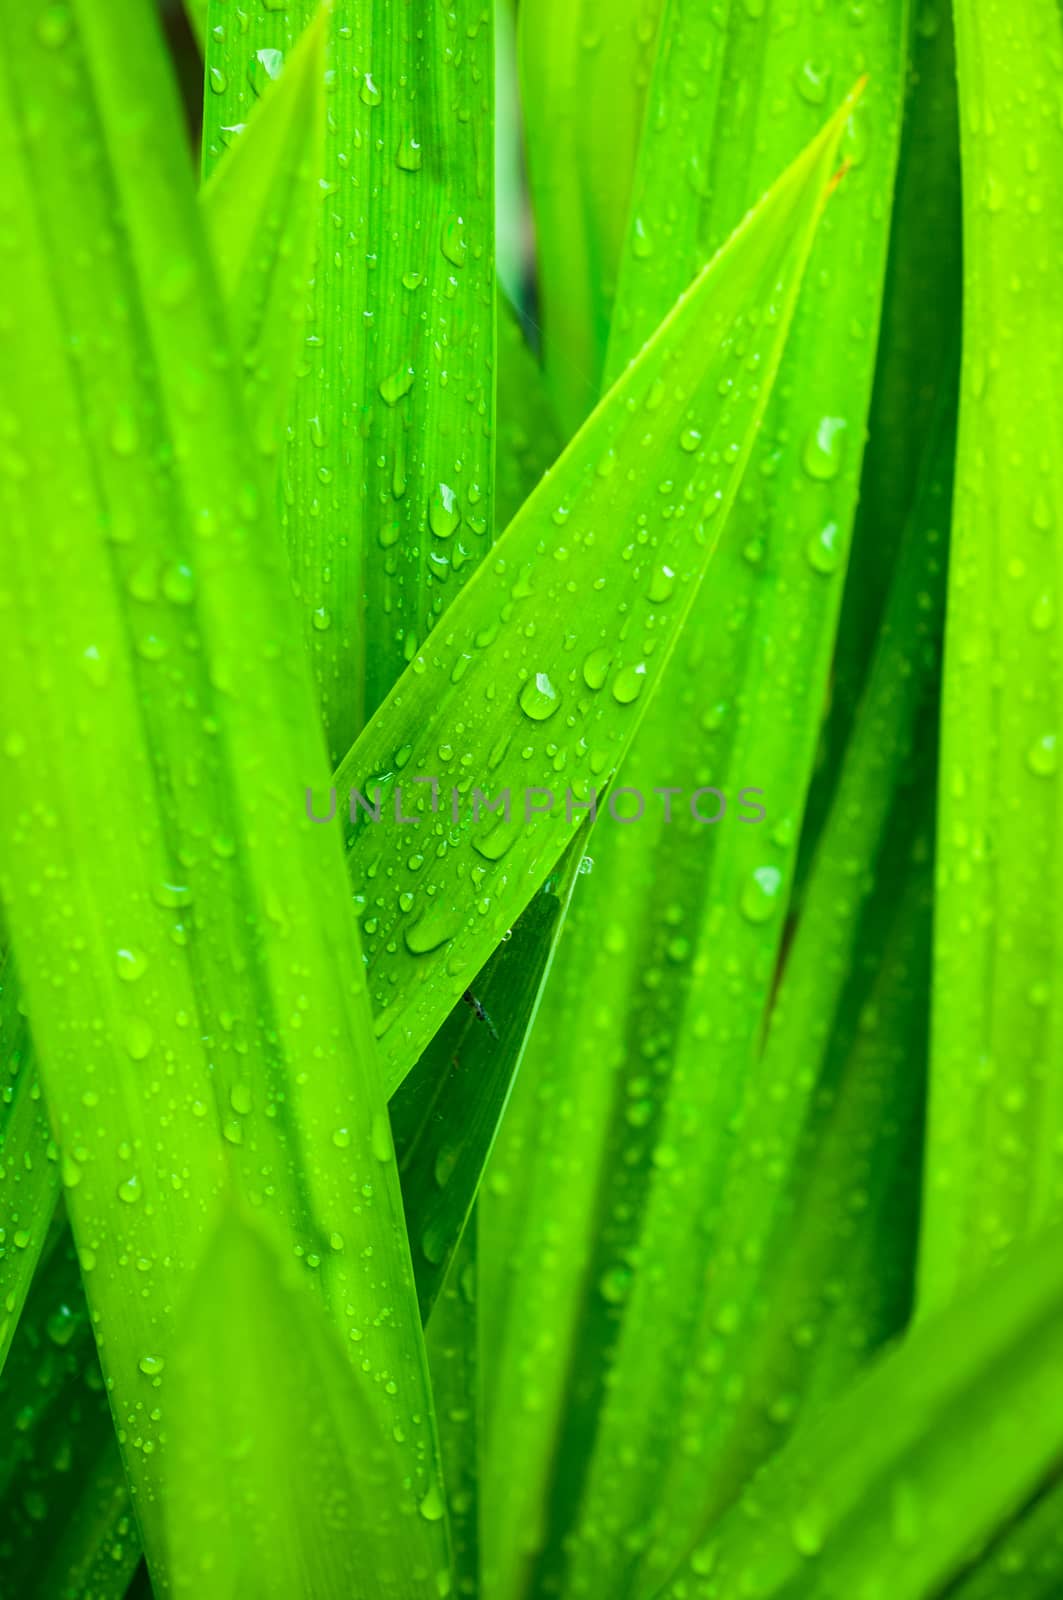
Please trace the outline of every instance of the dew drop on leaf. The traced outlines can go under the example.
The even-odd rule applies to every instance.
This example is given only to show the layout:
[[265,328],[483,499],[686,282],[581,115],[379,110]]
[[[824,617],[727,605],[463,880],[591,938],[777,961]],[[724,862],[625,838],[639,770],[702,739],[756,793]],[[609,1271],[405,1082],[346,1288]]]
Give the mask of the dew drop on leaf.
[[545,721],[556,713],[560,705],[560,697],[547,673],[540,672],[535,674],[523,687],[519,696],[519,705],[523,712],[534,721]]

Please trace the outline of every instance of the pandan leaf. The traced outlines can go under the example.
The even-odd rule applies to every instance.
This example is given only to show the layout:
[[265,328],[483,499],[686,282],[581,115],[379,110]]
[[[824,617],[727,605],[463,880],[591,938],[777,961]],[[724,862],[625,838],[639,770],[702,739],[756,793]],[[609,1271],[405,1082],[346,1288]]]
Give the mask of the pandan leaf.
[[[326,13],[322,10],[276,85],[264,95],[239,143],[228,154],[199,198],[233,335],[244,352],[245,397],[255,424],[255,440],[265,456],[275,455],[283,437],[284,400],[294,377],[299,319],[292,311],[292,285],[307,278],[313,241],[313,175],[324,113],[324,49]],[[8,1218],[0,1248],[0,1366],[1,1370],[59,1189],[58,1158],[41,1104],[30,1033],[13,958],[8,957],[0,970],[0,1057],[13,1080],[11,1097],[0,1109],[0,1213]],[[301,314],[303,304],[297,294],[294,307]]]
[[[391,0],[335,0],[329,66],[332,80],[317,267],[285,461],[284,521],[333,762],[339,759],[490,547],[493,531],[492,449],[494,320],[492,87],[493,63],[491,8],[479,0],[458,0],[454,6],[395,6]],[[309,0],[287,6],[250,7],[242,19],[225,0],[211,0],[207,61],[204,168],[210,172],[269,77],[292,47],[316,8]]]
[[[18,292],[2,325],[5,404],[21,418],[1,485],[7,537],[0,650],[2,893],[67,1186],[67,1201],[142,1532],[159,1585],[166,1584],[163,1512],[169,1473],[166,1371],[176,1356],[177,1310],[202,1261],[229,1187],[234,1185],[295,1256],[357,1372],[387,1370],[395,1393],[362,1377],[366,1405],[394,1452],[410,1518],[396,1558],[399,1588],[446,1566],[444,1524],[417,1511],[438,1490],[425,1359],[358,948],[334,835],[299,825],[290,796],[324,761],[279,538],[264,513],[234,365],[154,20],[146,9],[119,13],[85,3],[59,19],[41,3],[5,17],[0,127],[17,248]],[[61,244],[75,203],[84,238],[94,242],[93,271]],[[56,572],[74,569],[78,585],[56,584]],[[287,1489],[277,1484],[277,1520],[283,1521]]]
[[739,1502],[663,1591],[670,1600],[726,1600],[744,1587],[765,1598],[821,1600],[840,1595],[889,1596],[891,1600],[916,1600],[942,1593],[979,1545],[991,1538],[1063,1464],[1063,1371],[1058,1360],[1058,1328],[1063,1306],[1063,1237],[1056,1228],[1023,1245],[1005,1270],[994,1273],[942,1313],[930,1318],[852,1390],[810,1422],[750,1484]]
[[1058,983],[1061,897],[1059,736],[1063,711],[1063,636],[1052,563],[1063,510],[1063,409],[1059,380],[1056,265],[1063,249],[1063,219],[1054,197],[1063,166],[1063,136],[1050,63],[1063,49],[1063,16],[1052,0],[987,13],[969,0],[956,0],[964,195],[965,287],[963,374],[948,612],[939,808],[939,879],[936,911],[933,1051],[921,1285],[926,1308],[943,1303],[964,1279],[1059,1209],[1063,1193],[1063,1081],[1056,1069],[1063,994]]
[[121,1600],[140,1559],[140,1545],[73,1250],[68,1234],[56,1226],[51,1232],[0,1386],[0,1431],[7,1442],[0,1471],[0,1565],[6,1590],[13,1594],[44,1594],[65,1600]]
[[248,413],[253,421],[257,443],[264,454],[275,455],[283,441],[304,327],[305,299],[322,204],[317,176],[322,163],[325,116],[325,50],[329,13],[323,6],[304,32],[277,80],[253,109],[247,127],[225,155],[201,190],[200,201],[223,299],[230,310],[231,331],[237,348],[244,352]]
[[546,372],[565,434],[570,437],[598,400],[617,274],[627,224],[648,84],[658,45],[668,35],[660,26],[664,0],[522,0],[518,14],[520,72],[525,138],[534,218]]
[[[369,1400],[367,1386],[306,1286],[306,1273],[290,1254],[284,1259],[250,1218],[235,1210],[224,1217],[203,1259],[181,1316],[177,1363],[173,1376],[166,1511],[172,1593],[218,1600],[254,1595],[270,1600],[305,1594],[333,1600],[431,1593],[443,1571],[410,1563],[403,1547],[409,1535],[402,1457]],[[435,1485],[420,1505],[420,1521],[441,1519],[445,1508]],[[279,1488],[285,1513],[278,1517]]]
[[199,49],[203,51],[205,45],[208,22],[208,0],[183,0],[184,10],[190,30]]
[[4,1364],[54,1212],[59,1190],[58,1152],[51,1143],[34,1061],[31,1040],[12,953],[8,951],[0,968],[0,1064],[5,1092],[0,1101],[0,1292],[0,1370]]
[[960,166],[954,49],[949,3],[917,8],[912,31],[908,91],[891,230],[890,253],[882,307],[878,357],[860,494],[832,672],[829,710],[803,832],[796,892],[800,897],[805,873],[834,794],[853,720],[863,694],[902,540],[925,469],[937,413],[956,388],[961,309],[960,218]]
[[[337,772],[332,796],[318,798],[316,816],[342,812],[351,875],[362,903],[362,923],[387,1085],[394,1089],[563,851],[612,777],[671,653],[730,509],[778,363],[811,238],[833,179],[837,144],[852,104],[848,101],[690,289],[508,528],[491,563],[474,578]],[[361,801],[380,802],[380,822],[371,820]],[[473,789],[503,810],[484,812]]]
[[[548,991],[496,1159],[481,1219],[483,1300],[493,1374],[487,1380],[488,1483],[502,1484],[505,1461],[526,1462],[517,1489],[506,1483],[484,1519],[492,1537],[488,1570],[516,1592],[594,1583],[642,1594],[676,1556],[703,1516],[705,1416],[676,1410],[676,1374],[699,1361],[700,1284],[707,1269],[729,1146],[775,986],[790,881],[823,706],[870,393],[907,42],[904,14],[878,8],[859,29],[840,8],[784,31],[738,7],[719,41],[703,8],[674,6],[651,98],[610,360],[618,369],[637,348],[675,280],[757,194],[767,167],[798,145],[823,85],[870,66],[872,83],[844,132],[853,165],[817,239],[778,386],[712,572],[618,779],[617,788],[674,788],[671,820],[657,801],[652,821],[627,829],[599,827],[585,902],[574,906],[558,981]],[[686,1482],[682,1507],[658,1491],[670,1463]],[[687,84],[706,118],[681,118]],[[778,84],[786,86],[788,116],[779,115]],[[526,1405],[506,1402],[527,1385]],[[691,151],[692,121],[704,142]],[[819,88],[803,74],[815,62]]]
[[583,859],[583,836],[576,840],[467,993],[393,1097],[389,1109],[413,1251],[422,1321],[427,1323],[465,1225],[515,1078]]
[[498,386],[496,518],[500,530],[506,528],[543,476],[561,454],[562,443],[542,370],[528,345],[514,309],[503,297],[499,302],[498,329]]

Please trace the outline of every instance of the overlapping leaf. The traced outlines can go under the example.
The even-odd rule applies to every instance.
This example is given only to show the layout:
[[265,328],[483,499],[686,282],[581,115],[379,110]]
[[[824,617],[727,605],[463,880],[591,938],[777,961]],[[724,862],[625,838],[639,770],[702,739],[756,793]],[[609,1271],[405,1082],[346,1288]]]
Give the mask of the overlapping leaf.
[[1051,63],[1063,48],[1063,18],[1052,0],[987,10],[956,0],[964,186],[965,265],[964,362],[949,600],[941,769],[933,1063],[921,1286],[927,1306],[943,1303],[961,1281],[1057,1209],[1063,1199],[1063,1081],[1058,1070],[1062,995],[1059,983],[1061,881],[1059,739],[1063,702],[1060,617],[1055,575],[1063,492],[1063,398],[1058,337],[1059,290],[1055,265],[1063,248],[1063,217],[1054,199],[1063,165],[1063,140]]
[[[283,516],[333,762],[340,758],[488,548],[493,535],[492,449],[494,316],[491,8],[481,0],[459,0],[454,6],[395,6],[388,0],[338,0],[333,12],[330,65],[331,94],[318,259],[285,465]],[[212,0],[207,57],[205,168],[209,173],[315,10],[312,0],[247,9]]]
[[612,777],[639,723],[643,694],[662,675],[731,506],[778,364],[811,238],[829,186],[848,102],[700,276],[510,525],[489,567],[481,567],[340,768],[330,797],[318,796],[318,816],[339,810],[347,836],[348,864],[362,904],[362,927],[387,1085],[394,1088],[538,887]]
[[[869,400],[907,40],[902,12],[877,8],[859,28],[843,7],[784,31],[737,7],[721,37],[705,8],[672,5],[653,88],[609,361],[616,370],[645,337],[680,277],[754,197],[770,162],[782,162],[832,84],[871,66],[873,83],[845,132],[852,169],[818,239],[779,385],[718,560],[618,781],[645,793],[672,788],[674,813],[623,831],[599,827],[585,909],[577,902],[556,981],[547,996],[483,1218],[484,1308],[497,1371],[488,1387],[488,1482],[502,1482],[501,1463],[516,1458],[528,1463],[517,1494],[507,1484],[487,1522],[495,1542],[490,1566],[516,1594],[543,1583],[647,1585],[704,1514],[708,1422],[701,1408],[680,1404],[681,1376],[706,1356],[697,1338],[702,1283],[736,1120],[774,982],[792,866],[822,707],[859,474],[860,437]],[[690,1505],[658,1494],[662,1471],[673,1458]],[[789,115],[778,115],[777,84],[787,85]]]
[[928,1322],[854,1389],[800,1432],[751,1484],[738,1504],[662,1593],[672,1600],[727,1600],[744,1587],[760,1596],[821,1600],[840,1595],[888,1595],[891,1600],[917,1600],[940,1593],[983,1543],[1003,1527],[1063,1465],[1063,1373],[1058,1360],[1058,1326],[1063,1304],[1063,1237],[1054,1229],[1023,1248],[1007,1271],[992,1275],[976,1292]]
[[[69,1206],[138,1513],[161,1582],[165,1582],[160,1486],[181,1476],[166,1448],[167,1365],[174,1355],[177,1309],[232,1184],[293,1253],[359,1367],[371,1432],[365,1449],[394,1452],[409,1515],[389,1592],[405,1592],[446,1565],[426,1377],[398,1190],[360,965],[334,836],[292,822],[293,785],[324,765],[280,546],[263,511],[234,368],[152,18],[84,5],[60,16],[42,4],[5,17],[2,134],[9,177],[7,231],[38,270],[20,268],[3,327],[6,415],[17,406],[21,429],[8,433],[2,491],[10,534],[4,578],[2,799],[4,899],[64,1168]],[[61,243],[74,202],[93,269]],[[73,564],[77,589],[54,578]]]

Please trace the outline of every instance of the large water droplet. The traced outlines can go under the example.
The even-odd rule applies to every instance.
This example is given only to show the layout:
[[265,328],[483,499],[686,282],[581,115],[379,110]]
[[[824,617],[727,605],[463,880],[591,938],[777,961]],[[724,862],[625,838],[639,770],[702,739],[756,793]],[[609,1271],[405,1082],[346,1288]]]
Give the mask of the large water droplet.
[[523,687],[519,696],[519,705],[528,717],[536,721],[544,721],[555,714],[560,705],[560,698],[547,673],[536,673]]
[[457,507],[455,491],[444,483],[438,483],[430,499],[428,512],[430,529],[438,538],[450,538],[460,523],[460,512]]
[[824,416],[807,438],[802,457],[804,467],[809,476],[818,481],[828,481],[836,477],[841,467],[844,451],[844,436],[847,424],[844,418]]
[[761,866],[754,871],[742,894],[741,909],[747,920],[756,923],[768,922],[778,908],[782,883],[782,872],[774,866]]

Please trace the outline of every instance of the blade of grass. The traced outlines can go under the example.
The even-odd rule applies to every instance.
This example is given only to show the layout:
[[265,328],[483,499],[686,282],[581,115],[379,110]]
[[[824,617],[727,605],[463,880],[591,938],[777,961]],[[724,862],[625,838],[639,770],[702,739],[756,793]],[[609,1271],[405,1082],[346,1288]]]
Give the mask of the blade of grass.
[[561,440],[542,370],[527,344],[518,318],[510,303],[501,296],[498,317],[498,355],[496,520],[500,531],[507,527],[548,469],[561,454]]
[[[68,1188],[68,1201],[137,1509],[159,1582],[166,1583],[161,1528],[167,1414],[161,1369],[174,1350],[176,1302],[196,1271],[227,1181],[235,1181],[283,1233],[353,1355],[392,1376],[393,1394],[367,1383],[367,1404],[387,1434],[400,1418],[409,1521],[401,1548],[410,1585],[446,1564],[442,1523],[417,1514],[418,1500],[438,1496],[427,1379],[414,1302],[396,1175],[376,1130],[385,1115],[357,947],[333,837],[290,825],[289,786],[323,764],[280,551],[262,514],[219,303],[176,128],[179,119],[154,22],[146,8],[122,14],[83,4],[57,28],[42,4],[5,17],[0,128],[21,249],[20,315],[3,323],[5,389],[24,421],[17,452],[26,470],[5,473],[1,487],[10,534],[6,578],[19,597],[3,627],[2,889]],[[64,243],[73,211],[99,250],[90,273]],[[55,586],[54,572],[72,562],[80,573],[77,593]]]
[[477,1344],[476,1215],[473,1211],[427,1334],[427,1341],[440,1434],[440,1446],[447,1491],[454,1552],[454,1592],[459,1596],[479,1595],[480,1436],[479,1355]]
[[[243,135],[198,196],[233,333],[244,355],[245,400],[255,423],[255,441],[264,456],[274,456],[283,438],[284,401],[294,378],[298,318],[292,313],[292,280],[305,280],[314,241],[313,172],[324,119],[324,50],[326,13],[321,11],[276,83],[264,94]],[[58,1159],[40,1099],[31,1039],[13,959],[9,956],[0,970],[0,1057],[14,1082],[0,1112],[0,1213],[8,1218],[0,1248],[0,1370],[3,1363],[59,1189]],[[159,579],[146,567],[140,581],[140,594]],[[187,574],[176,573],[170,582],[187,583]]]
[[[859,476],[859,439],[868,404],[905,59],[904,13],[880,10],[859,30],[842,11],[777,32],[747,14],[732,16],[722,70],[710,56],[711,22],[698,7],[673,7],[669,24],[678,51],[658,63],[632,221],[610,363],[618,367],[637,347],[687,262],[678,246],[680,211],[696,208],[681,234],[692,251],[706,248],[755,195],[766,165],[801,137],[803,120],[814,116],[803,69],[815,61],[820,83],[872,66],[872,86],[845,133],[853,168],[818,237],[780,384],[766,415],[761,440],[707,588],[635,743],[621,779],[645,792],[665,782],[683,791],[671,823],[599,837],[585,907],[575,907],[562,981],[549,991],[494,1173],[502,1192],[483,1209],[484,1310],[495,1371],[486,1381],[490,1462],[523,1461],[521,1484],[489,1512],[491,1572],[506,1570],[503,1588],[595,1581],[622,1590],[643,1563],[662,1559],[646,1521],[682,1421],[673,1408],[677,1374],[699,1354],[688,1346],[729,1137],[773,988],[787,889],[825,691],[841,580]],[[706,119],[699,193],[688,185],[688,124],[655,117],[655,102],[680,103],[687,76],[699,82],[699,104],[720,95],[719,116]],[[685,796],[701,788],[704,822],[720,816],[721,796],[728,818],[713,829],[691,819]],[[792,87],[789,117],[778,115],[777,83]],[[857,443],[843,450],[835,424],[844,419]],[[692,1484],[705,1471],[696,1454],[686,1458]],[[505,1394],[528,1390],[526,1405],[506,1405]],[[858,279],[843,271],[856,258],[868,268]],[[644,1328],[667,1330],[647,1346]]]
[[[946,402],[891,591],[874,663],[777,992],[761,1057],[749,1068],[733,1136],[719,1157],[723,1172],[718,1212],[701,1218],[706,1279],[671,1404],[681,1441],[657,1490],[669,1521],[707,1521],[733,1498],[747,1474],[784,1434],[790,1417],[770,1426],[773,1407],[798,1412],[813,1391],[836,1391],[868,1351],[896,1332],[907,1311],[915,1248],[913,1218],[903,1211],[888,1250],[903,1259],[871,1264],[880,1277],[899,1276],[901,1294],[867,1295],[862,1251],[874,1243],[868,1187],[877,1183],[896,1196],[898,1167],[911,1183],[918,1158],[925,1064],[924,1016],[917,1005],[902,1071],[873,1002],[872,979],[882,964],[885,990],[907,991],[921,974],[920,941],[928,938],[929,801],[934,782],[934,699],[937,687],[955,418]],[[813,1337],[806,1330],[843,1315],[847,1319],[847,1347]],[[686,1240],[654,1251],[663,1272],[682,1275]],[[857,1050],[860,1024],[885,1036]],[[882,1126],[896,1128],[891,1146]]]
[[964,195],[965,279],[964,364],[949,597],[939,808],[940,864],[936,926],[933,1053],[921,1289],[926,1308],[943,1303],[963,1280],[1058,1208],[1063,1194],[1063,1082],[1051,1064],[1059,1060],[1063,993],[1059,980],[1060,931],[1055,907],[1063,901],[1058,753],[1063,687],[1056,542],[1063,505],[1063,418],[1056,351],[1059,292],[1054,269],[1063,248],[1063,217],[1052,196],[1063,169],[1063,130],[1048,62],[1063,51],[1063,18],[1052,0],[985,13],[966,0],[956,0]]
[[908,96],[899,164],[874,388],[858,510],[839,623],[830,694],[830,706],[803,832],[795,895],[800,898],[808,865],[834,793],[852,723],[865,685],[905,523],[918,490],[941,393],[956,388],[961,299],[960,159],[951,6],[948,0],[938,7],[919,6],[913,22]]
[[94,1600],[120,1600],[140,1559],[140,1548],[90,1324],[68,1235],[57,1227],[36,1276],[8,1365],[0,1382],[0,1432],[8,1443],[0,1471],[0,1564],[7,1593],[52,1595],[58,1600],[92,1596]]
[[[489,548],[494,531],[492,446],[495,291],[493,256],[492,22],[483,0],[459,0],[449,8],[397,6],[389,0],[336,0],[331,37],[332,93],[323,174],[325,199],[304,366],[300,369],[285,465],[284,521],[333,763],[343,754]],[[204,169],[212,171],[233,128],[245,121],[257,87],[298,38],[314,7],[306,0],[286,8],[257,6],[238,16],[221,0],[213,0],[208,42]]]
[[0,1069],[3,1073],[4,1094],[0,1100],[0,1216],[3,1220],[0,1235],[0,1367],[2,1371],[50,1224],[59,1191],[58,1153],[52,1143],[41,1099],[28,1023],[10,949],[0,967]]
[[[331,1600],[428,1593],[443,1569],[407,1567],[404,1546],[411,1530],[399,1527],[394,1509],[408,1499],[402,1480],[406,1467],[333,1327],[321,1318],[303,1268],[290,1253],[283,1259],[251,1218],[235,1208],[225,1214],[201,1262],[181,1318],[169,1422],[171,1461],[165,1504],[173,1593],[203,1600],[229,1600],[244,1595],[273,1600],[304,1594]],[[438,1490],[425,1515],[443,1516]],[[285,1515],[277,1517],[277,1484],[283,1485]]]
[[391,1100],[389,1109],[412,1247],[422,1322],[427,1324],[469,1214],[519,1067],[528,1035],[549,971],[583,856],[585,834],[580,835],[477,978],[467,1001],[460,1003]]
[[1055,1228],[1022,1246],[1006,1269],[995,1273],[942,1314],[930,1318],[854,1388],[818,1416],[767,1466],[664,1593],[671,1600],[722,1600],[754,1585],[758,1596],[808,1600],[873,1593],[899,1600],[920,1600],[937,1593],[967,1562],[971,1550],[1009,1520],[1063,1462],[1063,1375],[1058,1358],[1058,1330],[1063,1309],[1063,1235]]
[[656,54],[663,0],[523,0],[518,13],[518,45],[526,151],[536,232],[536,252],[546,374],[565,436],[570,438],[598,400],[617,272],[625,234],[649,77]]
[[[352,879],[358,888],[386,1085],[396,1086],[579,829],[594,791],[604,791],[636,729],[650,690],[663,672],[730,509],[778,363],[809,245],[829,188],[848,101],[698,279],[510,525],[490,572],[481,569],[338,770],[334,793],[376,796],[389,826],[373,823],[354,802],[343,820]],[[474,784],[499,806],[508,790],[515,798],[512,817],[478,815]],[[433,785],[402,783],[406,773],[437,776],[441,807],[433,814]],[[546,790],[561,777],[581,811]],[[401,816],[422,828],[416,836],[402,831]]]
[[321,197],[317,182],[323,156],[325,121],[325,48],[328,31],[328,10],[321,6],[297,43],[278,79],[252,109],[246,129],[218,163],[200,193],[200,203],[235,344],[244,354],[246,406],[261,453],[275,456],[283,442],[303,331],[306,284],[318,238]]
[[202,54],[205,49],[206,38],[208,23],[208,0],[183,0],[183,7],[191,33]]

